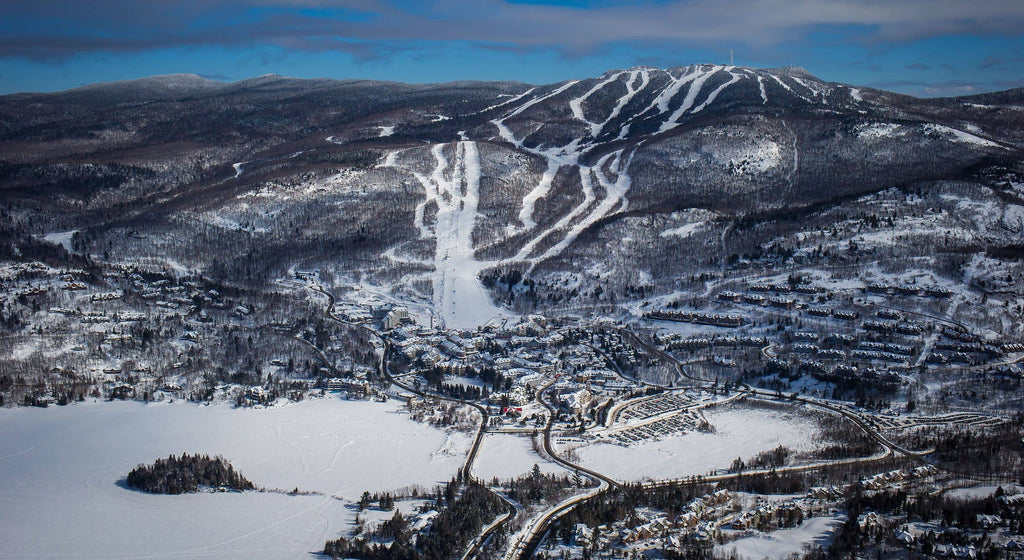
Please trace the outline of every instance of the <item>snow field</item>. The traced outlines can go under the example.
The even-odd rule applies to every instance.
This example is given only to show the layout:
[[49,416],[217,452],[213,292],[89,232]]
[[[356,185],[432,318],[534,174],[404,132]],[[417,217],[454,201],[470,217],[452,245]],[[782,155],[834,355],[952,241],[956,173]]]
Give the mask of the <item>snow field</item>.
[[[0,558],[81,555],[109,558],[303,558],[346,530],[355,513],[344,500],[355,501],[363,491],[388,491],[415,484],[430,488],[451,478],[461,466],[472,440],[470,435],[446,432],[410,420],[395,402],[344,401],[332,397],[265,409],[234,409],[225,405],[200,406],[184,403],[143,405],[135,402],[96,403],[46,409],[0,409]],[[250,492],[160,496],[131,491],[118,484],[135,465],[182,452],[221,454],[257,486],[318,492],[322,495],[295,496]]]
[[805,451],[813,448],[818,430],[813,420],[781,411],[735,406],[719,409],[704,409],[704,416],[717,430],[712,434],[693,432],[656,441],[648,441],[627,447],[603,442],[591,443],[577,449],[581,464],[618,480],[633,481],[648,479],[667,479],[708,474],[709,470],[725,469],[738,457],[746,460],[761,452],[783,445],[795,451]]
[[827,548],[833,534],[846,520],[845,514],[827,517],[816,517],[805,521],[800,526],[776,531],[768,534],[758,534],[741,538],[727,544],[715,546],[715,552],[724,555],[735,553],[738,557],[750,560],[784,560],[793,554],[802,552],[805,545]]
[[495,477],[501,480],[515,478],[528,474],[532,469],[533,465],[537,464],[542,473],[562,475],[570,473],[566,469],[541,457],[533,450],[532,439],[531,435],[501,434],[487,434],[483,440],[471,474],[486,482]]

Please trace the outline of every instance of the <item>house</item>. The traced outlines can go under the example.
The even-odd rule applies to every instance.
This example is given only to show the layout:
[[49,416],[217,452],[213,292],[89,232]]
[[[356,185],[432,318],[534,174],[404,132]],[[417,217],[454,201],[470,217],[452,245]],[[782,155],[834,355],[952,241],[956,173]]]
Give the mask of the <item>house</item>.
[[573,535],[574,542],[578,546],[586,547],[591,543],[593,536],[593,530],[583,523],[577,523],[574,528]]
[[910,533],[906,531],[902,530],[896,530],[895,534],[895,538],[899,541],[905,545],[912,545],[915,541],[915,537]]

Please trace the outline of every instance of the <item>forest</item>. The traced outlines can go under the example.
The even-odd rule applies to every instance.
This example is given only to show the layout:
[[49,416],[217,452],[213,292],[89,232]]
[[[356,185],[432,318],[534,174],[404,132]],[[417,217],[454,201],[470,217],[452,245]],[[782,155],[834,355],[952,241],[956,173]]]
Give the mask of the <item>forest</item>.
[[126,483],[128,487],[150,493],[163,494],[178,494],[198,492],[202,489],[227,489],[239,491],[255,489],[255,485],[233,468],[227,460],[220,456],[196,455],[183,454],[179,456],[170,455],[165,459],[158,459],[151,465],[139,465],[128,473]]

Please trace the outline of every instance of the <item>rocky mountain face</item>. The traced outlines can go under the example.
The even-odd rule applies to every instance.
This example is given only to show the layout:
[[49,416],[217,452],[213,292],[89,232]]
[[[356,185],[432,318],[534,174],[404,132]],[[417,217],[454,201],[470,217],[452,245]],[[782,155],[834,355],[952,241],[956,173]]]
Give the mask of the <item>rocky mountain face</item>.
[[611,71],[597,78],[546,85],[470,82],[427,85],[263,77],[227,85],[192,76],[170,76],[92,86],[55,94],[19,94],[0,98],[0,186],[7,255],[23,252],[39,234],[76,230],[72,249],[95,258],[201,271],[215,279],[262,285],[295,269],[321,269],[339,285],[357,285],[430,306],[452,325],[477,323],[504,310],[574,312],[591,305],[636,311],[653,300],[699,294],[714,277],[724,282],[732,271],[760,270],[766,275],[872,266],[894,275],[912,265],[958,281],[977,281],[978,265],[966,280],[965,266],[980,259],[1019,259],[1024,228],[1024,90],[957,99],[919,99],[819,80],[799,68],[771,69],[699,65],[664,70],[645,67]]

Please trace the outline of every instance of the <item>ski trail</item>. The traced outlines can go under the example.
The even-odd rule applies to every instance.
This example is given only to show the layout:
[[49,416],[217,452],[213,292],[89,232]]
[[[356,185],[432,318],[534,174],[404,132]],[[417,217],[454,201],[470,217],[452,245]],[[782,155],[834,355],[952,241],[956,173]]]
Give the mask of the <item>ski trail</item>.
[[[518,146],[536,155],[543,157],[547,162],[547,167],[536,187],[524,196],[518,217],[525,230],[535,229],[537,224],[533,217],[537,202],[547,196],[557,173],[563,166],[576,165],[580,154],[587,150],[579,150],[579,141],[575,140],[569,144],[560,148],[544,150],[524,148],[519,141]],[[633,70],[628,72],[629,76],[626,86],[627,92],[617,100],[616,105],[606,119],[601,122],[593,122],[586,119],[582,110],[582,103],[593,94],[609,84],[621,78],[626,72],[619,72],[600,82],[585,93],[569,102],[570,107],[575,117],[589,126],[591,130],[591,136],[598,136],[606,124],[616,117],[630,100],[649,83],[648,73],[644,70]],[[503,129],[502,137],[507,140],[511,133],[507,128],[499,126]],[[641,78],[641,85],[636,86],[637,79]],[[623,130],[628,131],[628,124]],[[625,131],[619,131],[621,136]]]
[[243,171],[243,166],[250,162],[247,161],[243,162],[234,163],[232,166],[235,172],[234,178],[236,179],[242,175]]
[[688,71],[678,78],[667,72],[671,81],[659,94],[652,102],[646,110],[638,116],[640,116],[652,109],[657,108],[660,114],[663,114],[669,110],[669,104],[672,98],[676,96],[682,87],[694,79],[699,75],[699,71],[695,69],[692,71]]
[[514,257],[507,262],[521,262],[529,260],[529,256],[540,242],[555,232],[567,228],[573,221],[590,207],[596,199],[596,195],[593,189],[591,176],[592,168],[584,166],[579,166],[579,171],[584,200],[568,214],[562,217],[559,221],[524,245]]
[[[545,95],[521,104],[503,117],[490,121],[497,127],[500,138],[517,148],[544,159],[547,165],[537,185],[524,196],[518,217],[523,227],[514,233],[536,229],[537,223],[533,216],[537,202],[547,196],[560,169],[565,166],[576,167],[579,171],[583,201],[551,226],[529,239],[513,257],[492,262],[488,266],[526,262],[530,264],[527,274],[539,263],[559,254],[575,240],[581,232],[617,208],[625,208],[628,204],[625,194],[631,183],[627,170],[633,155],[631,151],[628,158],[623,157],[624,149],[603,156],[594,167],[580,165],[579,158],[597,145],[591,141],[581,146],[581,139],[575,139],[563,146],[547,148],[523,146],[525,139],[518,139],[504,121],[522,113],[530,107],[561,93],[578,82],[572,81]],[[605,126],[641,91],[650,84],[649,70],[635,68],[628,71],[618,72],[600,81],[582,95],[569,101],[570,110],[576,119],[590,126],[591,137],[599,135]],[[583,102],[592,95],[627,74],[626,90],[604,121],[596,123],[588,120],[583,113]],[[560,240],[537,257],[531,257],[541,242],[560,232],[565,232]],[[605,191],[604,197],[599,200],[594,188],[594,178]],[[615,175],[614,181],[609,178],[602,167],[610,161],[610,169]],[[619,131],[620,138],[628,132],[628,122]],[[698,76],[689,74],[682,79],[685,84]]]
[[757,78],[761,96],[763,101],[762,105],[766,105],[768,100],[762,76],[758,75],[757,74]]
[[383,162],[377,165],[379,167],[397,167],[397,158],[399,150],[389,151],[386,155]]
[[503,122],[509,118],[519,115],[527,109],[539,103],[557,95],[563,92],[567,89],[578,83],[578,80],[572,80],[550,92],[549,93],[531,100],[518,107],[511,112],[500,119],[492,120],[491,123]]
[[812,98],[816,98],[821,97],[821,103],[826,103],[827,101],[825,93],[811,86],[804,80],[795,76],[791,76],[791,79],[797,83],[811,92]]
[[544,171],[540,181],[536,187],[524,196],[521,208],[518,217],[526,230],[534,229],[537,225],[533,217],[533,213],[537,202],[548,194],[554,178],[562,166],[553,158],[548,158],[548,162],[547,169]]
[[719,70],[715,67],[706,72],[700,71],[690,75],[692,82],[688,90],[687,95],[682,103],[659,128],[659,133],[665,132],[678,126],[678,119],[688,110],[692,107],[703,85],[709,77]]
[[[589,214],[574,225],[559,242],[552,246],[539,256],[530,260],[530,266],[527,273],[531,272],[536,265],[559,254],[575,241],[580,234],[599,220],[606,216],[617,207],[628,204],[625,194],[631,185],[631,177],[626,173],[633,156],[632,152],[624,163],[623,158],[623,150],[618,150],[601,158],[592,170],[599,183],[606,191],[606,195],[600,202]],[[612,167],[617,175],[614,183],[605,175],[603,168],[608,159],[614,156]]]
[[596,135],[595,130],[599,130],[599,124],[588,120],[583,114],[582,103],[593,94],[599,91],[608,85],[618,80],[625,72],[618,72],[601,81],[596,84],[589,90],[581,96],[570,100],[569,105],[573,115],[576,119],[588,125],[591,129],[591,134]]
[[[415,209],[414,224],[420,232],[420,238],[435,238],[434,258],[432,263],[409,262],[417,264],[432,264],[434,270],[431,276],[433,308],[445,326],[459,328],[473,328],[503,313],[493,303],[478,278],[479,272],[491,263],[476,261],[473,243],[473,234],[478,216],[479,196],[479,184],[481,173],[479,155],[476,143],[472,141],[459,141],[454,143],[433,145],[430,151],[436,163],[428,176],[418,172],[411,172],[424,189],[425,199]],[[432,224],[425,223],[425,209],[431,203],[437,204],[437,212]],[[451,160],[445,152],[445,147],[453,147]],[[392,252],[391,257],[397,260],[402,258]]]
[[530,94],[534,92],[536,89],[535,87],[529,89],[523,93],[512,97],[502,102],[472,113],[469,113],[462,116],[471,116],[485,113],[492,110],[518,101]]
[[[632,100],[634,96],[645,88],[649,82],[648,72],[638,70],[630,72],[630,77],[626,84],[627,91],[626,94],[619,98],[615,106],[607,118],[601,123],[599,123],[596,129],[592,131],[592,136],[598,136],[605,126],[621,113],[622,109]],[[618,138],[622,138],[624,134],[623,129],[628,130],[628,123],[620,130]],[[640,85],[637,87],[633,87],[638,77],[642,78]]]
[[773,74],[769,74],[773,79],[789,92],[803,100],[809,103],[815,103],[811,100],[798,93],[794,90],[787,84],[778,77]]
[[691,114],[696,114],[712,103],[723,90],[740,80],[739,75],[733,73],[726,68],[726,72],[730,74],[731,78],[728,82],[724,83],[714,90],[712,92],[705,100],[702,104],[692,110]]
[[425,222],[425,216],[426,208],[432,203],[438,204],[439,212],[442,202],[440,198],[441,191],[438,180],[443,180],[443,174],[448,162],[443,154],[444,144],[435,144],[431,150],[437,165],[429,177],[413,170],[412,174],[425,190],[425,199],[417,205],[414,211],[414,225],[419,231],[421,239],[430,238],[432,232]]
[[791,148],[793,152],[793,159],[791,168],[787,175],[787,187],[785,192],[780,199],[785,200],[791,193],[794,187],[794,180],[799,169],[798,139],[796,134],[788,125],[783,118],[782,123],[784,127],[792,136],[792,144]]
[[[649,83],[648,71],[644,70],[631,70],[627,72],[618,72],[597,84],[583,95],[570,101],[570,108],[575,118],[589,126],[591,137],[596,138],[607,124],[616,117],[630,100]],[[588,120],[583,113],[582,103],[592,95],[608,85],[617,81],[626,73],[630,74],[625,84],[627,92],[620,96],[609,115],[602,122],[596,122]],[[635,84],[638,78],[642,78],[640,86],[636,88]]]

